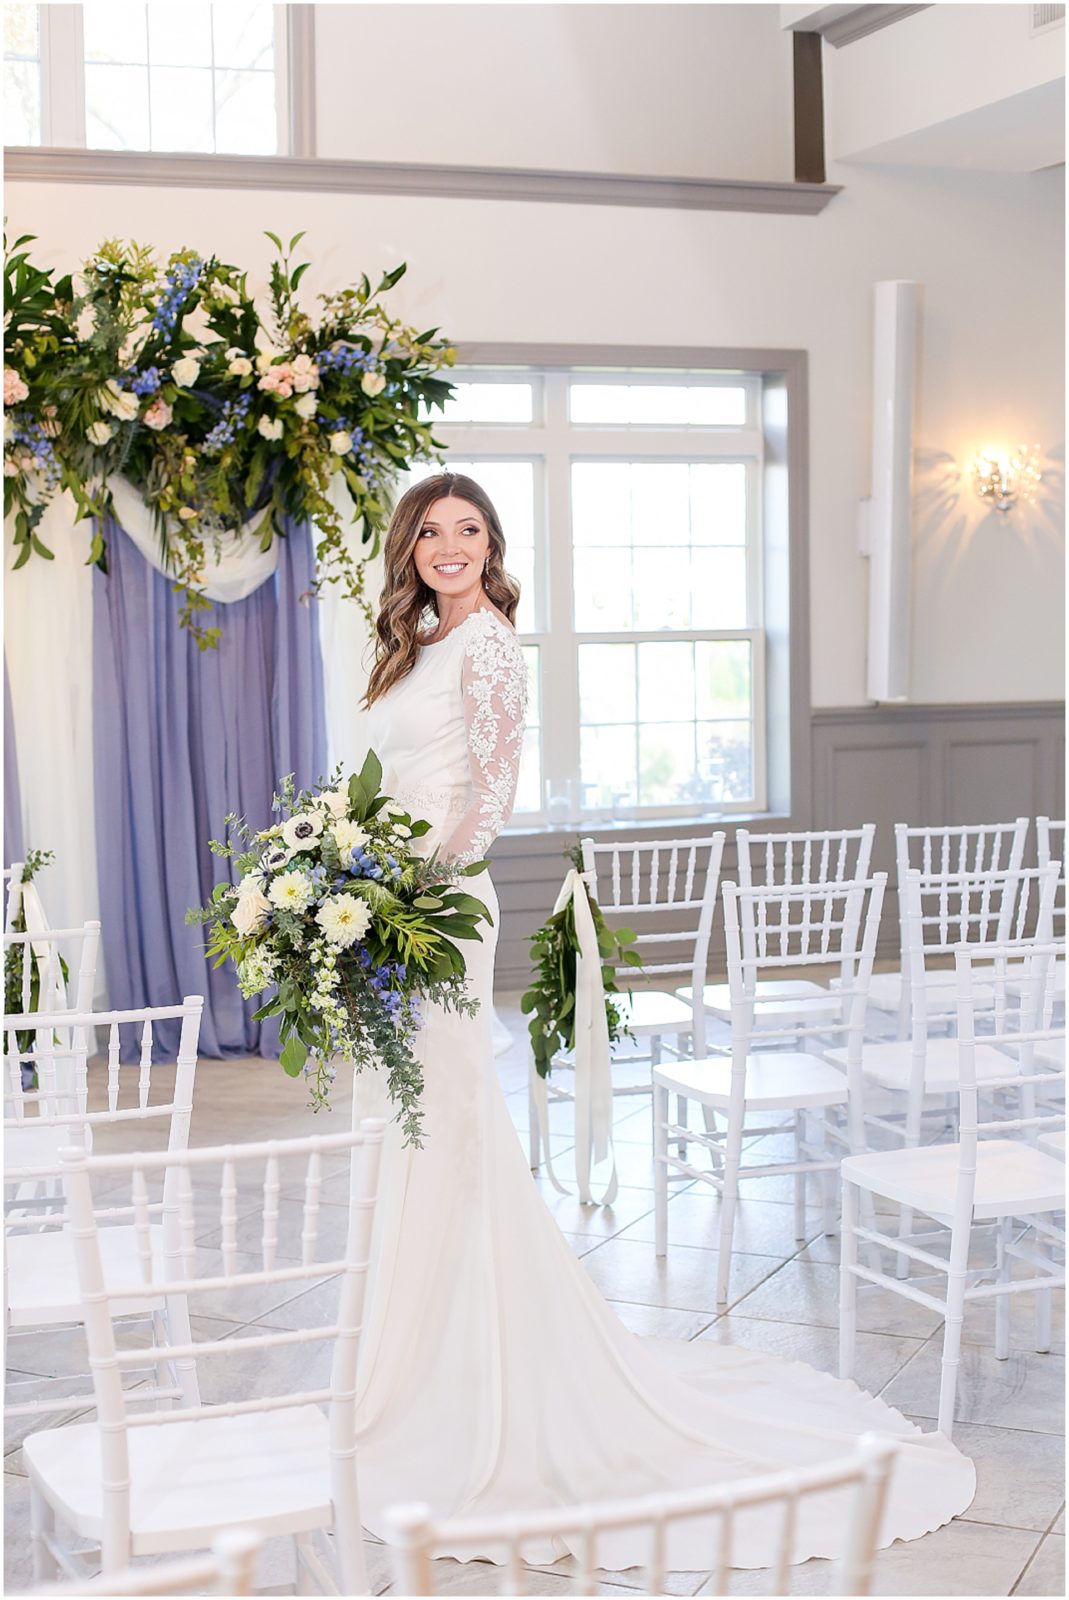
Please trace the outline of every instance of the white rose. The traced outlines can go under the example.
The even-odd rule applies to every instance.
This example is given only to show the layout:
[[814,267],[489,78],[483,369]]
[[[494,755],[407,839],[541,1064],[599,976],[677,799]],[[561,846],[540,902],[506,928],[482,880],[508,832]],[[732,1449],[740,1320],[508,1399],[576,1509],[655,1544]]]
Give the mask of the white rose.
[[201,364],[199,360],[191,354],[182,357],[172,365],[171,375],[175,383],[181,387],[189,387],[195,383],[199,374]]
[[86,342],[91,339],[96,330],[97,324],[97,315],[95,307],[90,304],[83,307],[74,325],[75,334],[79,341]]
[[299,393],[313,389],[319,384],[319,371],[312,358],[305,354],[300,354],[291,362],[293,374],[293,386]]
[[253,366],[251,360],[244,356],[239,356],[229,362],[228,369],[229,374],[235,376],[246,376],[251,374],[253,370]]
[[381,808],[382,815],[389,817],[399,816],[407,814],[407,808],[393,800],[387,800]]
[[311,848],[316,842],[323,831],[324,823],[322,816],[313,811],[296,813],[287,820],[282,829],[282,839],[288,847],[295,850]]
[[242,937],[248,937],[261,929],[271,909],[271,903],[258,887],[249,892],[240,892],[237,902],[231,914],[231,920]]
[[334,825],[331,832],[340,854],[344,859],[356,847],[365,845],[369,836],[366,830],[358,823],[347,820],[339,820]]
[[346,818],[350,803],[347,786],[322,792],[318,797],[319,803],[325,807],[330,815],[335,818]]
[[316,395],[312,392],[308,392],[301,395],[295,403],[294,408],[299,416],[306,419],[311,418],[315,414],[317,403]]
[[407,824],[399,823],[395,823],[392,830],[394,837],[399,840],[404,841],[411,837],[412,830]]
[[264,415],[258,419],[257,430],[262,437],[268,440],[277,440],[282,437],[284,429],[282,421],[278,418],[270,419]]
[[379,372],[368,371],[364,374],[361,380],[361,390],[370,397],[374,397],[380,394],[386,386],[387,380],[385,375]]
[[283,358],[284,353],[272,345],[256,354],[256,369],[261,374],[266,373],[275,362]]
[[140,403],[138,396],[121,388],[115,379],[108,379],[98,398],[102,408],[122,421],[129,421],[137,416]]
[[332,452],[339,456],[343,456],[350,453],[352,449],[352,440],[350,435],[342,429],[330,435],[329,441]]
[[112,436],[114,430],[110,424],[102,420],[97,420],[90,424],[86,431],[87,437],[91,443],[97,446],[103,446]]

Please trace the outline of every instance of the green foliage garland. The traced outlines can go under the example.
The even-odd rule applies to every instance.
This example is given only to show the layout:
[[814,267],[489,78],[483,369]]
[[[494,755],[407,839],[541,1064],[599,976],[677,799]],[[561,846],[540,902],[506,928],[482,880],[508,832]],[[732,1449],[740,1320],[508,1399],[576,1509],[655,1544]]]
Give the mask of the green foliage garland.
[[[570,899],[566,907],[551,916],[532,938],[535,979],[521,999],[521,1012],[530,1015],[529,1030],[537,1071],[541,1077],[548,1077],[554,1054],[574,1048],[577,958],[579,946],[575,925],[574,902]],[[610,1041],[615,1042],[630,1032],[614,996],[620,992],[615,979],[617,966],[641,966],[641,956],[633,947],[637,935],[629,928],[609,929],[597,901],[585,886],[594,922],[602,964],[602,976]],[[564,852],[577,871],[582,871],[581,848],[577,845]]]

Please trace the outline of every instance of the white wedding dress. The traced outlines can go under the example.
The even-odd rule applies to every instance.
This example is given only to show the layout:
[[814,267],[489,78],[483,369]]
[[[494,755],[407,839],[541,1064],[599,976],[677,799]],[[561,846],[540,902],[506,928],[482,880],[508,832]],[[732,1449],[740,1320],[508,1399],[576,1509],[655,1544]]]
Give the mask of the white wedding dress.
[[[975,1491],[974,1468],[942,1435],[922,1432],[882,1401],[806,1365],[707,1341],[686,1343],[637,1337],[624,1327],[588,1278],[541,1199],[497,1081],[492,1036],[492,987],[498,900],[487,872],[468,881],[496,919],[480,943],[465,944],[471,991],[482,1003],[474,1020],[429,1007],[415,1048],[425,1071],[424,1149],[404,1149],[396,1122],[388,1130],[358,1380],[358,1455],[362,1521],[381,1537],[384,1507],[424,1500],[436,1515],[505,1513],[724,1482],[842,1456],[867,1429],[901,1441],[880,1544],[919,1537],[966,1509]],[[490,611],[478,610],[443,640],[423,647],[415,669],[374,705],[369,716],[369,741],[382,760],[389,790],[436,825],[424,843],[468,860],[481,859],[511,811],[522,741],[526,672],[513,631]],[[846,1502],[842,1490],[806,1502],[799,1515],[795,1560],[843,1554]],[[667,1540],[671,1570],[705,1570],[715,1549],[709,1525],[678,1524]],[[761,1512],[748,1512],[736,1521],[732,1561],[738,1567],[768,1566],[769,1532]],[[599,1563],[613,1570],[646,1563],[648,1535],[621,1531],[599,1539]],[[363,1073],[356,1078],[360,1114],[389,1113],[378,1082]],[[547,1564],[568,1553],[568,1542],[549,1539],[526,1558]],[[474,1553],[501,1561],[500,1549]]]

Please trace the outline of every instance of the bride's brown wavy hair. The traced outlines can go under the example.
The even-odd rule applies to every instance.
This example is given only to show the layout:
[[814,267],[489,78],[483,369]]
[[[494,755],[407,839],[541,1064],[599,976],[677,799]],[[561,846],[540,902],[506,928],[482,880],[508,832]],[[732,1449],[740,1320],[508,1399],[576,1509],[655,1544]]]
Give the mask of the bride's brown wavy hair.
[[499,515],[484,489],[467,475],[445,471],[413,485],[400,498],[393,513],[384,543],[385,578],[376,626],[376,658],[362,704],[368,708],[414,668],[418,656],[421,625],[428,609],[438,617],[437,594],[420,578],[413,554],[430,505],[440,498],[451,497],[467,501],[481,513],[489,532],[489,550],[481,584],[487,597],[512,623],[520,596],[519,584],[504,570],[505,540]]

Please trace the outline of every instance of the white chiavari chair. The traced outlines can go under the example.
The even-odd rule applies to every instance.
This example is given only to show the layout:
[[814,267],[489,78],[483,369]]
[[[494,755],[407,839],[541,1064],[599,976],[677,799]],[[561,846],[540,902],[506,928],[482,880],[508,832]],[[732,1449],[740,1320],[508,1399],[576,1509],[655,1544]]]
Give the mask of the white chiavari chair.
[[[910,1020],[910,975],[909,930],[903,899],[903,888],[909,871],[919,872],[923,878],[955,877],[1019,870],[1023,865],[1029,822],[1027,817],[1017,817],[1016,821],[972,826],[912,827],[903,823],[895,823],[896,879],[899,902],[900,964],[897,971],[874,974],[869,1004],[876,1010],[893,1014],[897,1020],[898,1039],[907,1038]],[[943,987],[953,996],[954,974],[951,966],[927,970],[926,981],[933,988]]]
[[845,1551],[830,1594],[868,1596],[894,1452],[891,1442],[863,1435],[853,1453],[835,1462],[700,1489],[492,1518],[434,1518],[426,1506],[397,1506],[387,1512],[388,1532],[398,1594],[426,1596],[437,1594],[433,1551],[444,1546],[452,1550],[496,1548],[503,1580],[499,1593],[520,1596],[533,1593],[523,1551],[535,1541],[566,1540],[579,1554],[571,1592],[582,1596],[596,1594],[600,1544],[620,1529],[648,1531],[650,1554],[643,1593],[664,1594],[673,1527],[699,1520],[708,1527],[710,1581],[702,1593],[729,1594],[733,1537],[742,1520],[760,1518],[767,1535],[770,1576],[763,1593],[780,1596],[790,1594],[790,1568],[810,1504],[832,1490],[849,1492],[843,1503]]
[[[23,1035],[46,1036],[46,1044],[8,1049],[5,1088],[5,1139],[20,1139],[20,1160],[5,1165],[5,1322],[11,1367],[19,1368],[11,1343],[24,1338],[30,1345],[41,1331],[81,1323],[82,1307],[68,1207],[62,1194],[63,1148],[132,1140],[180,1151],[188,1145],[203,998],[195,995],[175,1006],[112,1012],[31,1013],[4,1018],[5,1040],[10,1045]],[[154,1343],[163,1339],[173,1319],[188,1320],[184,1305],[159,1293],[146,1303],[139,1290],[145,1268],[144,1243],[133,1202],[118,1195],[103,1205],[101,1242],[110,1292],[118,1293],[129,1284],[139,1291],[129,1302],[117,1301],[116,1315],[150,1319]],[[92,1405],[92,1391],[72,1395],[69,1385],[76,1375],[61,1380],[27,1379],[7,1383],[6,1418],[48,1416],[68,1411],[76,1400]],[[70,1073],[70,1095],[57,1096],[53,1088],[23,1089],[20,1069],[25,1060],[41,1062],[48,1055]],[[195,1377],[191,1370],[165,1372],[161,1363],[155,1388],[140,1388],[142,1399],[164,1404],[186,1393]],[[170,1019],[181,1022],[176,1063],[154,1060],[153,1025]],[[159,1206],[150,1209],[148,1264],[160,1264],[163,1245],[163,1217]],[[123,1027],[132,1027],[140,1036],[140,1062],[121,1071],[119,1061]],[[89,1059],[96,1028],[107,1034],[107,1065],[90,1080]]]
[[[834,1175],[845,1149],[863,1149],[861,1107],[856,1093],[868,989],[887,874],[877,874],[864,881],[741,889],[732,883],[723,886],[729,978],[732,996],[730,1054],[654,1068],[655,1120],[655,1231],[657,1255],[667,1253],[667,1174],[672,1169],[715,1187],[721,1198],[716,1304],[727,1303],[739,1180],[794,1173],[796,1236],[805,1237],[805,1176],[822,1174],[825,1232],[835,1230]],[[828,991],[821,986],[813,997],[796,996],[788,1020],[756,1013],[757,982],[801,966],[838,972],[837,1015],[828,1015]],[[726,1131],[691,1132],[690,1137],[711,1152],[712,1169],[697,1168],[668,1149],[679,1131],[669,1120],[669,1093],[692,1098],[726,1117]],[[741,1165],[743,1140],[783,1132],[783,1123],[747,1127],[747,1116],[792,1113],[796,1159]],[[830,1036],[845,1040],[845,1071],[822,1058]],[[819,1116],[820,1146],[809,1124]]]
[[[805,884],[867,879],[869,872],[876,825],[866,824],[859,828],[791,833],[752,834],[744,827],[736,831],[739,888],[801,885]],[[758,1016],[773,1016],[782,1023],[791,1017],[791,1002],[800,995],[808,1000],[822,993],[823,986],[803,977],[763,981],[757,991],[755,1003]],[[731,1016],[730,984],[724,981],[704,985],[703,1000],[706,1015],[727,1023]],[[692,1001],[692,990],[688,986],[675,991],[686,1002]],[[805,1021],[812,1021],[813,1007],[806,1007]],[[834,1003],[830,1004],[828,1015],[836,1015]]]
[[[623,969],[629,983],[637,977],[654,985],[619,995],[618,1004],[633,1037],[648,1041],[647,1054],[623,1052],[613,1059],[625,1067],[659,1061],[664,1050],[682,1055],[685,1039],[699,1058],[705,1052],[705,1014],[700,1002],[683,1001],[670,991],[683,973],[696,993],[704,981],[725,837],[723,831],[689,840],[611,842],[599,845],[588,837],[581,842],[584,875],[608,924],[633,928],[643,966]],[[529,1066],[531,1166],[538,1166],[541,1152],[532,1055]],[[637,1081],[614,1071],[613,1095],[650,1093],[649,1077],[643,1074]],[[572,1092],[550,1077],[545,1086],[549,1100],[574,1100]],[[552,1061],[552,1072],[574,1069],[570,1052],[560,1052]],[[680,1106],[680,1122],[686,1124],[686,1107]],[[665,959],[646,959],[651,952]]]
[[214,1538],[210,1555],[139,1566],[99,1577],[70,1583],[47,1584],[31,1590],[32,1600],[45,1597],[108,1597],[182,1595],[210,1592],[221,1596],[242,1597],[255,1594],[257,1557],[263,1541],[257,1533],[246,1529],[230,1529]]
[[[23,1446],[31,1493],[31,1535],[37,1581],[51,1578],[58,1564],[77,1577],[78,1558],[57,1532],[60,1521],[79,1539],[99,1542],[103,1572],[121,1570],[138,1557],[201,1548],[225,1527],[240,1526],[296,1540],[298,1565],[329,1590],[334,1580],[309,1537],[318,1530],[332,1531],[339,1593],[367,1593],[356,1469],[356,1371],[384,1122],[368,1119],[355,1132],[290,1140],[133,1155],[89,1156],[81,1149],[65,1151],[65,1177],[99,1420],[29,1434]],[[165,1344],[159,1350],[127,1351],[122,1360],[147,1369],[159,1359],[218,1371],[217,1402],[135,1413],[119,1377],[114,1306],[131,1292],[109,1289],[94,1206],[93,1185],[109,1186],[117,1177],[130,1182],[141,1258],[150,1251],[150,1197],[162,1194],[165,1235],[162,1274],[149,1274],[135,1292],[143,1299],[226,1295],[235,1320],[248,1321],[266,1286],[297,1293],[318,1279],[339,1277],[336,1318],[330,1323]],[[320,1199],[324,1160],[348,1152],[351,1181],[347,1236],[341,1251],[324,1241]],[[279,1252],[279,1195],[294,1166],[303,1171],[299,1265]],[[198,1253],[193,1174],[215,1173],[222,1227],[219,1245]],[[313,1345],[332,1347],[328,1381],[295,1393],[290,1364],[270,1365],[273,1352],[299,1347],[302,1372],[315,1371]],[[251,1187],[254,1173],[261,1198],[259,1252],[239,1246],[237,1195]]]
[[[1050,1292],[1065,1281],[1049,1245],[1064,1245],[1064,1230],[1055,1229],[1051,1215],[1064,1206],[1065,1164],[1038,1146],[1047,1129],[1064,1123],[1064,1112],[1036,1111],[1036,1088],[1059,1076],[1064,1087],[1064,1068],[1043,1068],[1036,1058],[1037,1046],[1065,1034],[1048,1024],[1045,997],[1053,961],[1064,956],[1064,943],[1018,940],[983,945],[963,944],[955,949],[960,1138],[957,1142],[850,1156],[842,1164],[843,1201],[840,1310],[840,1376],[850,1377],[854,1365],[858,1283],[874,1284],[938,1312],[945,1319],[937,1427],[949,1437],[952,1433],[965,1308],[978,1300],[996,1299],[996,1356],[1009,1354],[1009,1295],[1033,1292],[1037,1301],[1037,1349],[1050,1349]],[[937,1230],[890,1237],[858,1222],[859,1196],[881,1197],[935,1221]],[[927,1269],[920,1277],[893,1276],[858,1261],[859,1240]],[[980,1119],[980,1089],[1018,1095],[1023,1116]],[[972,1240],[986,1225],[996,1231],[996,1266],[969,1268]],[[979,1050],[990,1048],[1002,1053],[1003,1077],[981,1079]],[[1014,1005],[1006,994],[1011,960],[1022,987],[1021,1005]],[[994,1030],[977,1039],[976,1020],[981,1013],[994,1020]],[[1033,1269],[1025,1279],[1011,1278],[1015,1258]],[[942,1295],[920,1285],[946,1280]],[[1026,1223],[1023,1233],[1015,1235],[1013,1223]]]
[[[91,1011],[100,939],[100,922],[90,921],[78,928],[4,934],[5,968],[9,998],[23,1014]],[[20,1060],[20,1074],[25,1087],[43,1092],[33,1111],[75,1111],[73,1063],[56,1061],[53,1029],[14,1035],[31,1059]],[[59,1144],[37,1124],[37,1115],[26,1116],[27,1105],[22,1095],[11,1095],[10,1118],[5,1114],[5,1164],[18,1167],[58,1155]],[[72,994],[69,989],[71,972],[75,974]]]
[[13,931],[22,897],[22,877],[25,866],[24,861],[17,861],[3,868],[4,898],[5,904],[5,932]]

